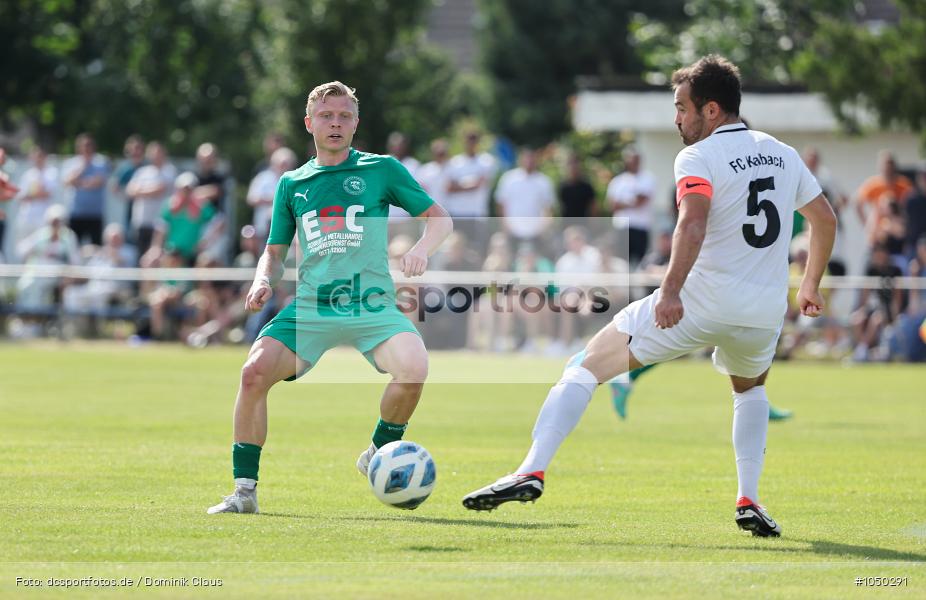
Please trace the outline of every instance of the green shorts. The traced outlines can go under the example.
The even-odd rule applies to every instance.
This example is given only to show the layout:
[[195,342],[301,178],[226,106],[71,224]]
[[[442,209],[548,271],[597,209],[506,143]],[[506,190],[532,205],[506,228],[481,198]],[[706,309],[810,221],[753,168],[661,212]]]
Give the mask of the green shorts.
[[336,315],[320,315],[314,311],[308,311],[297,320],[296,301],[287,306],[262,328],[257,338],[270,337],[279,341],[296,354],[304,366],[300,366],[295,376],[285,379],[290,382],[303,375],[315,365],[327,350],[340,345],[351,345],[363,354],[370,364],[380,372],[385,372],[376,365],[372,352],[378,345],[399,333],[407,332],[420,335],[410,320],[395,306],[389,306],[376,313],[362,311],[355,315],[344,316]]

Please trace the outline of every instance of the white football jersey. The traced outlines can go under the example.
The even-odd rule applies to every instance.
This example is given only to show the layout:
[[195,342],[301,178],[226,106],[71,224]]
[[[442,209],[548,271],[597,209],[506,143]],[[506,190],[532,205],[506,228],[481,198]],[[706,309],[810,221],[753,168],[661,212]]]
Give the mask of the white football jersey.
[[741,123],[719,127],[707,138],[683,149],[676,158],[674,167],[678,202],[683,202],[686,193],[699,193],[711,198],[705,238],[699,254],[682,289],[681,297],[685,308],[717,322],[745,327],[776,328],[781,326],[787,306],[789,251],[794,212],[821,194],[821,188],[794,149],[767,134],[749,129]]

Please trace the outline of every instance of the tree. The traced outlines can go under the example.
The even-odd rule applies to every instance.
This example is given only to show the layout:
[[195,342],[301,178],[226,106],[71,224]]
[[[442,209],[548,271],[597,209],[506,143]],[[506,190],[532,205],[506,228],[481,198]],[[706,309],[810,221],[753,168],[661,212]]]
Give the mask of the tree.
[[576,78],[582,76],[610,78],[623,75],[640,76],[644,65],[630,42],[629,28],[633,15],[637,12],[669,20],[682,17],[679,0],[652,0],[648,2],[629,0],[549,0],[545,3],[526,0],[481,0],[480,7],[482,25],[479,32],[481,65],[491,88],[491,102],[485,118],[493,131],[509,137],[517,143],[537,145],[546,143],[569,130],[567,98],[576,91]]
[[248,174],[261,149],[259,138],[265,131],[282,130],[301,156],[309,141],[302,124],[306,95],[313,85],[338,78],[358,88],[362,103],[360,138],[373,150],[381,149],[390,130],[403,129],[422,147],[446,129],[464,101],[449,59],[424,41],[422,23],[431,0],[391,2],[384,0],[288,0],[132,0],[6,0],[0,4],[0,88],[5,129],[14,121],[31,123],[44,143],[65,151],[77,132],[92,131],[103,151],[117,155],[127,134],[138,132],[148,139],[164,139],[172,153],[191,155],[198,143],[212,140],[232,162],[238,174]]
[[683,10],[690,18],[682,22],[667,22],[637,14],[631,26],[633,39],[647,68],[649,82],[664,84],[673,70],[696,61],[701,56],[711,53],[720,54],[737,64],[746,84],[797,84],[791,65],[795,57],[814,35],[825,14],[847,15],[852,5],[852,0],[768,0],[756,2],[744,2],[737,0],[686,0]]
[[381,150],[390,131],[398,129],[407,134],[418,147],[426,146],[432,138],[445,132],[462,102],[458,92],[455,72],[448,57],[426,44],[423,35],[423,20],[431,0],[408,0],[401,2],[358,0],[316,0],[308,5],[302,0],[281,0],[265,5],[261,13],[262,31],[258,41],[261,61],[267,72],[257,77],[255,83],[255,100],[260,110],[263,128],[284,131],[295,147],[303,148],[309,141],[302,122],[307,94],[315,84],[337,79],[357,89],[361,119],[356,138],[371,150]]
[[833,18],[824,19],[807,48],[800,53],[795,62],[795,70],[810,87],[825,94],[834,112],[850,127],[858,128],[858,108],[874,111],[883,126],[896,125],[909,127],[921,134],[926,149],[926,5],[920,0],[897,0],[901,10],[901,19],[896,26],[867,29]]
[[79,131],[91,131],[97,138],[101,149],[117,154],[126,135],[137,132],[150,139],[162,139],[176,152],[191,153],[197,143],[210,140],[234,155],[241,143],[251,138],[250,124],[253,120],[248,87],[243,73],[250,51],[248,34],[255,15],[248,2],[212,0],[139,0],[130,4],[119,0],[19,0],[3,3],[0,12],[0,53],[16,59],[2,62],[0,77],[4,99],[9,102],[10,117],[29,120],[38,130],[43,142],[68,144]]
[[673,70],[711,51],[723,54],[739,65],[746,86],[768,83],[797,84],[825,94],[833,111],[850,130],[858,130],[861,111],[875,112],[883,126],[900,125],[922,132],[926,126],[926,5],[920,0],[895,0],[902,12],[898,25],[863,25],[859,7],[849,0],[765,0],[761,2],[739,2],[735,0],[687,0],[684,11],[694,19],[684,24],[667,23],[637,15],[630,30],[649,71],[648,80],[663,84]]

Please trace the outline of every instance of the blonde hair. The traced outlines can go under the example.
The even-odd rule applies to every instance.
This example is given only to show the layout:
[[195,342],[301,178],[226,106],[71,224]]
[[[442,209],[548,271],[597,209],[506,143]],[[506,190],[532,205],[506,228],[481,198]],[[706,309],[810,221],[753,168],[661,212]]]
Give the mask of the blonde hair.
[[308,96],[306,106],[306,114],[311,115],[312,109],[317,102],[323,102],[330,96],[337,96],[335,97],[345,96],[352,100],[357,108],[359,114],[359,101],[355,94],[356,90],[339,81],[331,81],[333,82],[324,83],[315,87]]

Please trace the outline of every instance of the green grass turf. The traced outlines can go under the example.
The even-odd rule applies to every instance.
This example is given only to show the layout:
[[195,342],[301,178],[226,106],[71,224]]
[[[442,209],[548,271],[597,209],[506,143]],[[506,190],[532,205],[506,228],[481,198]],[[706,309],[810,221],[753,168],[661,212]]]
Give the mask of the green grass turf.
[[[459,505],[462,495],[515,468],[529,444],[530,430],[548,385],[497,383],[517,376],[538,382],[557,378],[564,361],[433,353],[432,372],[438,380],[456,372],[490,384],[430,384],[406,437],[427,446],[439,465],[434,495],[414,513],[381,506],[353,466],[375,423],[381,384],[284,384],[270,395],[270,438],[262,457],[259,516],[207,515],[203,511],[230,491],[230,414],[244,348],[192,350],[171,346],[132,348],[110,344],[0,345],[0,483],[0,597],[122,597],[129,591],[94,588],[35,592],[16,587],[15,577],[202,577],[223,579],[219,589],[144,587],[131,593],[162,597],[468,598],[473,597],[725,597],[818,598],[926,596],[926,368],[895,365],[856,367],[806,363],[776,364],[768,389],[774,404],[796,411],[792,422],[771,424],[761,498],[785,530],[781,540],[755,539],[737,530],[732,520],[736,486],[730,435],[731,401],[727,384],[705,361],[680,361],[645,374],[630,401],[628,422],[619,422],[611,410],[607,389],[600,389],[578,430],[565,444],[548,473],[548,489],[538,504],[509,504],[492,513],[470,513]],[[315,376],[352,381],[371,370],[359,355],[338,351],[326,356]],[[905,587],[878,591],[854,585],[856,576],[907,576]]]

